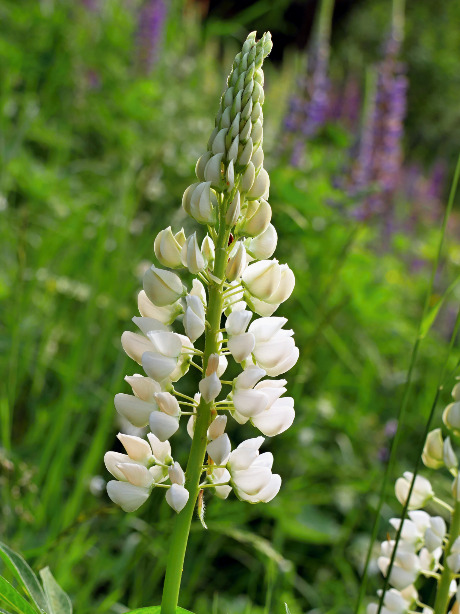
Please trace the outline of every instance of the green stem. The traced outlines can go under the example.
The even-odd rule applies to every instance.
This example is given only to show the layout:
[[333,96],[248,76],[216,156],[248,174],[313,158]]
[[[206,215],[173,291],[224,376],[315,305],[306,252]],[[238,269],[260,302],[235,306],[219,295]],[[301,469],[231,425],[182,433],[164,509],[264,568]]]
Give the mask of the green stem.
[[[211,411],[213,403],[206,403],[202,397],[198,407],[193,440],[187,465],[185,486],[189,493],[188,503],[176,518],[171,540],[165,578],[161,608],[161,614],[176,614],[183,567],[190,528],[196,503],[200,489],[200,480],[205,457],[207,442],[207,430],[211,421]],[[227,249],[229,231],[225,223],[225,206],[221,206],[219,232],[217,239],[215,263],[213,275],[222,280],[221,284],[210,283],[209,290],[207,317],[210,327],[206,330],[205,347],[203,359],[203,371],[205,372],[210,355],[219,352],[218,333],[221,326],[221,319],[223,304],[223,283],[227,261]]]
[[460,532],[460,502],[456,501],[454,510],[452,516],[450,528],[450,538],[445,552],[444,561],[444,568],[438,586],[434,607],[434,614],[445,614],[450,601],[449,590],[452,580],[455,574],[451,571],[447,563],[447,558],[449,555],[452,547]]

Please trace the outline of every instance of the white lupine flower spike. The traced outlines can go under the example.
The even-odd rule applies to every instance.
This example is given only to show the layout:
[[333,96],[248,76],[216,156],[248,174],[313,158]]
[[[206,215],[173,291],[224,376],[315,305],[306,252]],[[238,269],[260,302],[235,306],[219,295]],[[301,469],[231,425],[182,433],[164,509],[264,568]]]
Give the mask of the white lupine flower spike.
[[[234,62],[217,113],[215,125],[204,152],[195,166],[197,181],[184,190],[181,207],[195,221],[196,229],[186,236],[182,229],[175,233],[170,226],[159,232],[154,242],[156,262],[146,271],[138,298],[139,317],[132,319],[138,332],[126,331],[121,338],[124,350],[145,372],[126,377],[132,393],[122,392],[115,397],[116,410],[136,427],[150,427],[146,440],[122,434],[118,436],[127,453],[108,452],[104,460],[114,479],[107,486],[109,497],[127,512],[140,508],[154,488],[164,489],[167,504],[180,516],[172,537],[173,544],[186,543],[195,506],[199,500],[199,515],[204,526],[205,497],[213,494],[225,500],[232,492],[243,501],[253,504],[272,501],[281,488],[281,477],[272,471],[274,460],[270,452],[259,453],[265,437],[250,437],[233,449],[226,427],[230,416],[255,434],[261,432],[269,438],[283,432],[294,422],[294,400],[286,395],[286,379],[272,380],[293,367],[300,355],[284,317],[270,317],[294,290],[294,275],[289,266],[271,258],[278,242],[269,199],[270,179],[263,165],[263,61],[272,48],[270,33],[265,33],[258,42],[254,32],[249,35]],[[186,473],[175,460],[171,444],[182,424],[192,440]],[[178,383],[191,369],[199,374],[198,390],[194,397],[186,395]],[[165,583],[183,567],[183,549],[172,547]],[[230,360],[237,372],[233,382],[221,379]],[[442,527],[434,526],[432,543],[439,539]],[[176,611],[177,602],[168,604],[170,612]]]

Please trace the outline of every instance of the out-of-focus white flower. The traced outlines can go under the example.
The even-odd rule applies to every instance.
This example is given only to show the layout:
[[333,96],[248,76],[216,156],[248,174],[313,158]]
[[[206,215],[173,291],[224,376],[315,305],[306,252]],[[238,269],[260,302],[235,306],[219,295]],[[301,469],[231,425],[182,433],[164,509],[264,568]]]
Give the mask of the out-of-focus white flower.
[[187,306],[185,312],[183,322],[185,331],[187,335],[192,342],[196,341],[204,332],[205,328],[205,311],[203,303],[200,297],[191,295],[186,296],[186,302]]
[[441,547],[442,547],[444,538],[446,534],[446,524],[443,518],[439,516],[430,518],[430,526],[426,529],[425,536],[425,543],[427,548],[430,553]]
[[[398,548],[389,579],[390,584],[399,590],[403,589],[414,583],[421,570],[421,566],[419,558],[416,554],[412,552],[402,551]],[[387,575],[388,570],[394,546],[394,540],[383,542],[381,547],[382,551],[382,555],[378,560],[378,565],[383,575]]]
[[184,295],[184,289],[181,280],[175,273],[153,266],[145,272],[143,280],[144,290],[147,296],[152,303],[160,307],[173,304]]
[[[385,592],[381,614],[406,614],[408,611],[413,600],[408,601],[403,596],[401,592],[393,588],[392,588]],[[377,614],[379,608],[377,603],[370,603],[367,607],[366,614]]]
[[460,435],[460,401],[456,401],[448,405],[443,412],[442,419],[446,427],[454,432],[455,435]]
[[176,268],[182,266],[181,257],[181,251],[186,239],[183,229],[174,235],[171,230],[171,226],[159,232],[155,240],[154,247],[155,255],[161,264],[169,268]]
[[453,573],[460,573],[460,537],[457,537],[452,546],[450,550],[450,553],[446,560],[448,565],[450,569]]
[[258,365],[264,369],[268,375],[274,377],[286,372],[296,364],[299,356],[299,351],[292,338],[293,330],[285,330],[281,327],[288,321],[284,318],[272,317],[256,319],[249,327],[249,332],[253,334],[255,338],[255,347],[253,351],[253,355]]
[[422,456],[423,463],[430,468],[437,469],[444,465],[443,454],[443,441],[441,429],[437,428],[430,432],[427,437],[423,451]]
[[[421,476],[416,476],[414,486],[409,503],[409,509],[417,509],[423,507],[434,495],[432,487],[429,481],[425,478]],[[409,492],[413,476],[412,472],[405,472],[402,477],[397,480],[395,486],[395,493],[397,498],[401,505],[405,505]]]
[[450,437],[448,437],[444,440],[443,449],[443,459],[444,463],[448,469],[452,470],[458,467],[458,460],[456,455],[453,449]]

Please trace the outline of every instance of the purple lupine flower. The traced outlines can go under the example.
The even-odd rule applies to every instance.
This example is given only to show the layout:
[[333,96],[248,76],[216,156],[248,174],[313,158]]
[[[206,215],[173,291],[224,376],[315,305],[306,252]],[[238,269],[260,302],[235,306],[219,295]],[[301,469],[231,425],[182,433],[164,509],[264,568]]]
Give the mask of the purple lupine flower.
[[138,56],[138,60],[141,71],[145,73],[149,73],[157,62],[163,36],[164,26],[167,13],[167,6],[164,0],[145,0],[139,13],[137,34]]

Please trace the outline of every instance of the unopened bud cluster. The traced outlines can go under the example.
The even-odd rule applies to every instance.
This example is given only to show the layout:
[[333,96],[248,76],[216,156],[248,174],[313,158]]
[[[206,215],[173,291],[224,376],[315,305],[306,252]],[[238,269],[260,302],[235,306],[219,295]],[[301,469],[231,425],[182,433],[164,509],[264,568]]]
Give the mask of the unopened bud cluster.
[[[185,211],[206,229],[187,236],[182,229],[175,233],[169,226],[155,238],[154,249],[159,266],[152,265],[145,274],[138,302],[140,316],[132,319],[140,332],[125,332],[122,337],[123,350],[145,371],[125,378],[134,394],[116,394],[115,405],[118,412],[136,427],[149,427],[148,439],[118,434],[127,454],[108,452],[105,458],[106,466],[115,479],[108,484],[108,495],[126,511],[133,511],[145,502],[154,487],[165,488],[168,504],[179,513],[189,500],[188,478],[173,457],[169,440],[179,428],[182,416],[187,416],[187,431],[192,439],[202,416],[207,416],[206,464],[200,465],[201,475],[200,489],[208,489],[223,499],[233,490],[238,498],[253,503],[270,501],[280,490],[281,476],[272,473],[273,457],[270,452],[259,453],[265,437],[258,436],[245,440],[233,449],[226,431],[228,416],[240,424],[249,422],[263,435],[271,437],[284,432],[294,421],[294,401],[286,395],[286,379],[275,379],[294,366],[300,356],[291,331],[285,328],[287,320],[272,314],[292,293],[295,281],[291,268],[271,258],[277,245],[277,234],[271,222],[268,173],[263,167],[263,61],[272,47],[270,34],[265,34],[257,43],[252,32],[235,59],[206,150],[196,164],[197,181],[185,190],[182,203]],[[201,379],[195,397],[188,396],[175,387],[191,367],[198,369]],[[221,380],[231,358],[239,366],[239,373],[233,381]],[[186,286],[179,275],[180,268],[195,276],[191,285]]]
[[[460,602],[460,588],[458,581],[460,570],[460,488],[458,480],[458,459],[452,441],[458,438],[460,431],[460,387],[458,383],[451,392],[455,401],[444,410],[443,419],[446,437],[439,427],[428,434],[421,459],[427,468],[447,470],[453,478],[452,485],[452,496],[448,502],[436,497],[431,482],[424,477],[407,472],[396,481],[395,490],[396,496],[401,505],[406,505],[412,486],[408,507],[408,518],[403,521],[399,542],[389,538],[382,543],[378,565],[383,575],[387,576],[392,556],[396,545],[394,561],[388,580],[392,588],[384,594],[381,612],[385,614],[403,614],[420,610],[427,614],[431,612],[446,611],[448,604],[454,601]],[[422,603],[419,591],[425,593],[419,579],[423,577],[436,580],[436,589],[432,603]],[[439,506],[440,515],[432,515],[422,509],[429,503]],[[401,519],[393,518],[390,523],[396,532],[401,529]],[[368,614],[375,614],[379,611],[377,603],[370,603],[367,610]],[[425,594],[432,594],[431,590]]]

